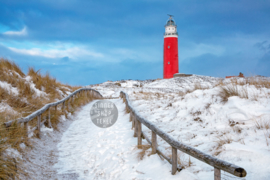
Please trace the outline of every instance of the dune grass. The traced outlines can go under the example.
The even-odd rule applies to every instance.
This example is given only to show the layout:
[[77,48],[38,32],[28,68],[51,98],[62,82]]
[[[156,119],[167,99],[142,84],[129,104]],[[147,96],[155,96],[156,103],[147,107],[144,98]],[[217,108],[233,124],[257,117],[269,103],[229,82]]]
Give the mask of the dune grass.
[[270,89],[270,80],[269,78],[255,77],[247,77],[245,78],[236,78],[232,79],[228,82],[224,83],[225,82],[218,83],[217,85],[220,89],[219,95],[221,98],[223,102],[227,102],[229,97],[236,96],[237,96],[244,99],[249,99],[257,101],[259,97],[259,94],[251,91],[252,90],[248,90],[248,85],[251,89],[253,86],[253,90],[259,90],[260,94],[264,94],[264,98],[270,98],[270,96],[269,91],[265,91],[262,89]]
[[[7,153],[9,149],[12,149],[22,153],[21,143],[27,146],[32,146],[26,134],[26,131],[22,124],[13,123],[11,127],[7,128],[2,123],[18,118],[24,117],[39,109],[48,103],[62,99],[70,93],[82,87],[76,86],[76,87],[60,83],[47,72],[44,76],[40,71],[30,67],[27,74],[24,74],[19,66],[13,62],[2,58],[0,61],[0,81],[8,83],[17,90],[17,94],[13,92],[5,87],[0,86],[0,106],[8,108],[4,109],[0,109],[0,179],[20,179],[20,175],[27,177],[28,175],[24,171],[23,161],[18,157]],[[52,107],[50,110],[52,127],[57,130],[57,124],[60,122],[59,117],[63,115],[67,116],[68,113],[73,113],[81,106],[92,100],[92,98],[88,98],[84,95],[74,99],[74,103],[70,103],[69,107],[66,106],[64,110],[59,106],[56,112]],[[37,120],[35,118],[27,124],[32,127],[37,126]],[[48,111],[42,114],[42,119],[48,117]],[[43,93],[38,95],[37,90],[41,91]],[[46,122],[44,126],[49,126]]]

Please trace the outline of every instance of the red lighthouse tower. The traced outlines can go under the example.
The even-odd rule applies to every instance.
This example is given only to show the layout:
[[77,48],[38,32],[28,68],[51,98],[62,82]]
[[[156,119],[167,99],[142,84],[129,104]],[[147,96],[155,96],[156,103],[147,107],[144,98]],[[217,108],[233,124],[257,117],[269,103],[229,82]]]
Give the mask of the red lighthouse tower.
[[164,41],[164,49],[163,68],[163,77],[164,79],[173,78],[174,73],[178,73],[178,41],[177,24],[176,26],[174,19],[173,21],[172,15],[168,15],[170,16],[165,26]]

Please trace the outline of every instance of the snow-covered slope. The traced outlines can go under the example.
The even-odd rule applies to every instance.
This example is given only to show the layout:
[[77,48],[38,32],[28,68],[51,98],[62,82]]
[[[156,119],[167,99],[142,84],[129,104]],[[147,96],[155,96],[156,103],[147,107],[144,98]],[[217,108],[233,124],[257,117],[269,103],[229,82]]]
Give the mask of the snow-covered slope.
[[[245,168],[248,174],[246,179],[270,179],[270,88],[270,79],[261,77],[234,79],[224,79],[202,76],[192,76],[190,77],[178,78],[162,80],[144,81],[129,81],[107,82],[94,87],[103,94],[109,96],[119,96],[119,91],[124,91],[128,93],[133,106],[137,109],[142,116],[156,124],[172,136],[179,141],[197,148],[202,151]],[[186,168],[190,172],[196,175],[198,179],[213,179],[213,168],[183,153],[179,152],[179,157],[181,162]],[[158,142],[159,147],[169,155],[171,154],[171,150],[168,144],[163,141],[159,137]],[[222,172],[223,176],[229,178],[229,174]],[[142,129],[146,131],[150,133],[146,127]],[[189,157],[192,163],[189,163]]]

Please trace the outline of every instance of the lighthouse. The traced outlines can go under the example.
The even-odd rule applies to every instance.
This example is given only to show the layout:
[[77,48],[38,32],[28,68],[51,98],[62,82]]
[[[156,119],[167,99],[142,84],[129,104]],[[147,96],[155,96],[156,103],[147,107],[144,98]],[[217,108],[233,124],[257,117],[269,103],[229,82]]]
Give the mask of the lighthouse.
[[173,75],[179,72],[178,67],[178,39],[177,26],[173,18],[172,19],[172,15],[168,15],[170,16],[165,26],[164,40],[163,59],[163,78],[166,79],[173,78]]

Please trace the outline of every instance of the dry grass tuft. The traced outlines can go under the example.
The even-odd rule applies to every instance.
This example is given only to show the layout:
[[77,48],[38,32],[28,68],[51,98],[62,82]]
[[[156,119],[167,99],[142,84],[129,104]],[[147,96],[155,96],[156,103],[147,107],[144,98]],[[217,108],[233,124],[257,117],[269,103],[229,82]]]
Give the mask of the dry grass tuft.
[[166,95],[165,97],[165,93],[152,92],[148,92],[140,91],[134,95],[135,99],[141,99],[148,100],[152,100],[153,98],[161,100],[160,99],[168,98],[167,97]]
[[240,134],[242,133],[242,128],[238,126],[234,126],[233,129],[234,132]]
[[218,137],[218,141],[215,141],[218,143],[218,147],[220,147],[224,145],[225,144],[229,144],[233,141],[231,137],[229,136],[223,135],[225,136]]
[[255,127],[259,130],[264,130],[262,129],[269,130],[270,128],[270,121],[264,120],[259,120],[255,121]]
[[[139,156],[137,156],[139,160],[143,160],[144,156],[145,157],[147,150],[151,148],[151,146],[149,145],[139,145],[137,146],[139,150],[140,148],[141,150],[141,152],[137,155]],[[152,154],[150,153],[149,153],[148,156]]]
[[26,76],[25,75],[21,70],[21,69],[18,65],[13,62],[6,59],[0,58],[0,70],[2,71],[6,70],[10,70],[14,71],[20,75],[22,77]]
[[[190,167],[194,164],[193,163],[190,158],[190,156],[187,158],[188,155],[178,150],[177,153],[177,164],[183,169],[188,168],[186,167]],[[171,160],[172,158],[172,154],[169,154],[168,156]],[[169,149],[171,149],[170,147]]]
[[222,102],[227,102],[229,97],[235,96],[239,96],[240,98],[244,98],[248,99],[249,97],[248,93],[247,88],[242,87],[241,89],[237,84],[229,84],[225,86],[221,86],[220,88],[220,92],[219,95],[222,99]]
[[[223,102],[227,102],[229,97],[236,96],[240,97],[241,98],[249,99],[257,101],[259,97],[258,89],[261,93],[264,93],[266,98],[270,98],[270,93],[264,91],[262,88],[270,88],[270,78],[262,77],[247,77],[245,78],[236,78],[226,79],[226,81],[223,80],[225,79],[220,79],[215,85],[215,87],[219,87],[220,91],[219,95],[221,98]],[[256,87],[255,88],[255,89],[252,88]],[[247,88],[250,87],[249,89]]]
[[[233,78],[229,80],[230,81],[225,84],[222,80],[220,82],[215,85],[219,87],[220,87],[220,94],[219,94],[222,99],[223,102],[227,102],[229,97],[234,96],[238,96],[241,98],[251,99],[257,101],[259,96],[257,93],[253,92],[248,92],[247,86],[249,86],[251,85],[258,89],[267,88],[269,89],[270,87],[270,80],[269,78],[257,77],[248,77],[246,78],[240,78],[242,79],[237,78]],[[269,97],[269,94],[265,93],[265,97]]]
[[115,85],[121,87],[121,83],[115,83]]
[[234,96],[239,96],[238,90],[237,86],[230,85],[232,86],[223,86],[221,87],[220,96],[221,97],[223,102],[227,102],[229,97]]
[[196,82],[194,83],[194,87],[193,91],[198,90],[202,90],[209,89],[209,87],[204,86],[200,83],[202,82]]
[[219,155],[222,151],[222,146],[225,144],[230,144],[233,140],[231,136],[225,135],[221,135],[223,136],[217,137],[217,141],[215,141],[217,144],[216,151],[215,149],[214,156],[215,156]]
[[250,77],[246,79],[246,83],[250,85],[253,85],[257,88],[268,88],[269,90],[270,86],[270,79],[264,78],[252,77]]

